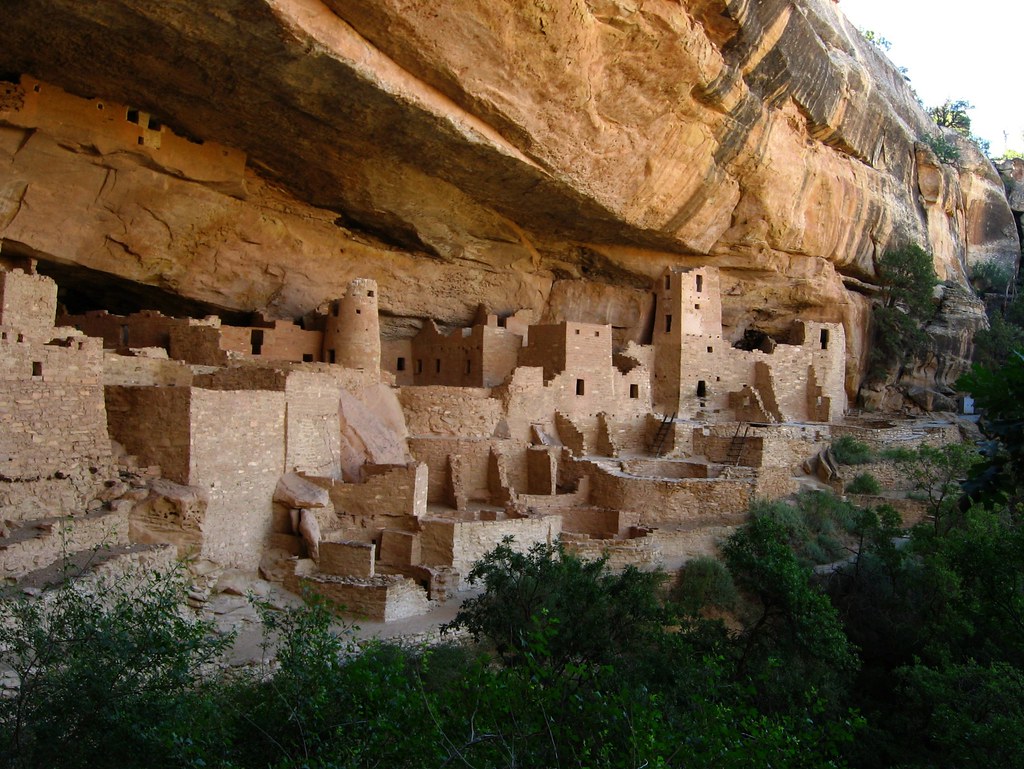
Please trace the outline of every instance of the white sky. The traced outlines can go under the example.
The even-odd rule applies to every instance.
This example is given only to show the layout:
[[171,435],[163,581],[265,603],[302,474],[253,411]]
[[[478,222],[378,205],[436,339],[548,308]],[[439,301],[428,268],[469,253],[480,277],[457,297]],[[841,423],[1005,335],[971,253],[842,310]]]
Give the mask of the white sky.
[[887,56],[897,65],[907,67],[911,85],[929,108],[948,99],[969,101],[976,108],[970,112],[973,133],[991,142],[991,155],[998,158],[1007,148],[1024,152],[1024,94],[1021,90],[1019,36],[1024,27],[1024,0],[839,0],[839,7],[857,28],[876,32],[892,44]]

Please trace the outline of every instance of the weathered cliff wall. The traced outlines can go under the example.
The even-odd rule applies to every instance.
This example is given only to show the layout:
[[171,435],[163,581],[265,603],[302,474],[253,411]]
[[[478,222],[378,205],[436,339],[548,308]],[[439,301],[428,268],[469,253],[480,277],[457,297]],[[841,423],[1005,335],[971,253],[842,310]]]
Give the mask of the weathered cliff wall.
[[[961,282],[972,258],[1015,258],[994,171],[978,157],[959,172],[936,163],[915,141],[933,129],[902,77],[826,0],[652,0],[568,0],[556,3],[396,0],[219,0],[199,5],[183,0],[19,0],[0,27],[0,71],[40,78],[7,88],[0,107],[0,235],[4,251],[90,268],[223,308],[295,317],[338,295],[357,274],[378,280],[386,334],[404,335],[426,318],[465,324],[480,301],[499,313],[527,307],[538,316],[613,324],[619,341],[645,337],[651,309],[648,282],[668,264],[713,263],[723,268],[724,321],[734,339],[749,325],[780,331],[794,316],[846,324],[851,393],[859,382],[873,262],[888,246],[911,240],[932,248],[940,277]],[[58,111],[24,109],[58,87],[91,101],[62,101]]]

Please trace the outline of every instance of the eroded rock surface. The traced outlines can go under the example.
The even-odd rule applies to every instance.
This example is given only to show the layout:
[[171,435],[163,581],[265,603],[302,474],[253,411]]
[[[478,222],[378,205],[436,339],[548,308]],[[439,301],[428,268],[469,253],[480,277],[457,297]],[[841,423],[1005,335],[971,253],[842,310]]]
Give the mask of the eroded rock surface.
[[[448,325],[465,325],[481,302],[494,312],[530,309],[536,315],[613,323],[619,342],[646,337],[651,314],[645,286],[668,264],[713,263],[722,268],[726,332],[737,339],[746,327],[782,328],[795,317],[844,322],[849,353],[848,390],[859,384],[873,261],[890,246],[913,240],[932,249],[940,278],[963,283],[966,264],[978,259],[1016,259],[1013,222],[988,161],[972,154],[958,171],[938,163],[917,140],[934,129],[900,74],[842,16],[837,4],[820,0],[685,0],[681,3],[596,0],[534,5],[410,0],[218,0],[198,7],[183,0],[23,0],[7,12],[0,33],[0,71],[39,77],[42,97],[57,87],[84,98],[89,117],[26,111],[34,86],[9,87],[0,101],[0,235],[5,255],[27,255],[129,279],[220,308],[294,318],[337,296],[357,274],[378,280],[384,334],[409,335],[428,317]],[[214,143],[225,153],[215,163],[207,157]]]

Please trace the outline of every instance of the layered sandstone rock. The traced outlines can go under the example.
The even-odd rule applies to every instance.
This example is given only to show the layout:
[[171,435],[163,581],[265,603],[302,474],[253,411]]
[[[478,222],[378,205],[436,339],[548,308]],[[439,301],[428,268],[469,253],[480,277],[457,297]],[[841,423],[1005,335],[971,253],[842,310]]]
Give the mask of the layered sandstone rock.
[[[0,98],[0,231],[4,255],[27,255],[120,277],[218,308],[296,317],[337,296],[357,274],[378,280],[385,335],[408,335],[426,319],[464,326],[481,302],[499,313],[527,307],[537,316],[612,323],[619,341],[647,338],[651,314],[649,281],[668,265],[713,263],[722,268],[726,332],[735,340],[747,326],[782,329],[795,317],[845,323],[850,393],[858,386],[874,260],[891,245],[913,240],[932,248],[940,277],[960,283],[972,259],[1016,259],[1009,215],[988,162],[972,154],[959,172],[938,163],[917,140],[933,128],[900,74],[842,17],[835,3],[818,0],[656,0],[593,0],[531,5],[426,0],[217,0],[198,8],[184,0],[21,0],[0,27],[0,71],[33,75]],[[58,112],[23,107],[59,93],[55,86],[91,100],[61,101]]]

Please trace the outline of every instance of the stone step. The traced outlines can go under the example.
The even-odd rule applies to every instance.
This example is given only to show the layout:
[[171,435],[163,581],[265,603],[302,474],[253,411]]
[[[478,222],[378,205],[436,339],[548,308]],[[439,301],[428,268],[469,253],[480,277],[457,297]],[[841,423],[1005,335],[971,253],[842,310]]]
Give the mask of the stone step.
[[30,572],[41,569],[60,561],[68,555],[91,551],[98,548],[128,545],[128,518],[126,509],[121,507],[117,510],[100,510],[80,515],[48,518],[15,524],[11,528],[8,536],[0,540],[0,580],[7,582],[16,581]]

